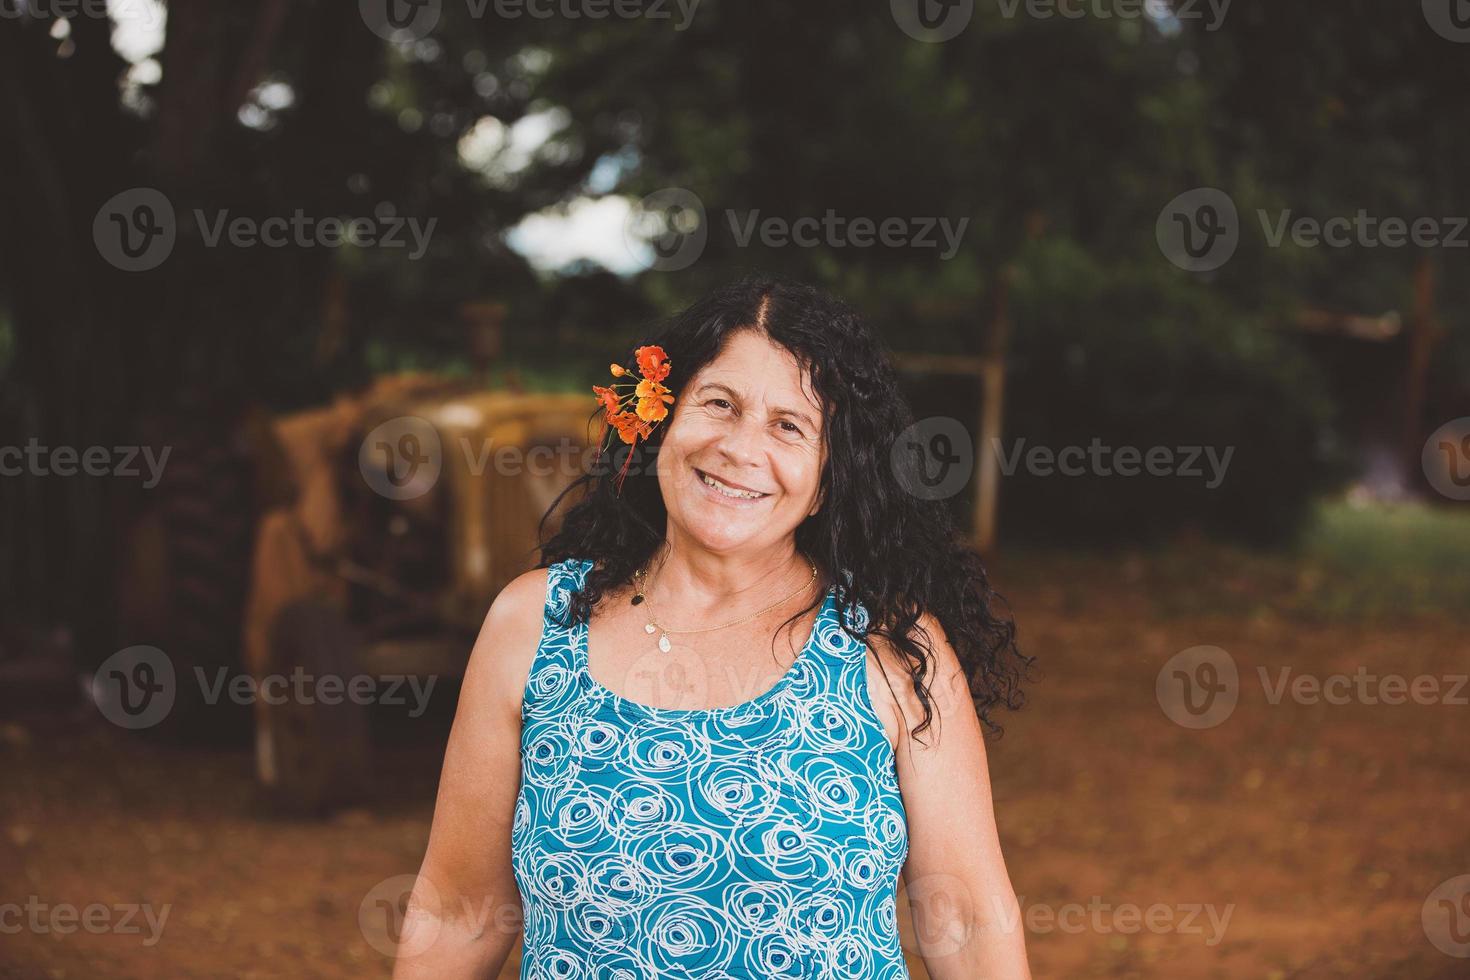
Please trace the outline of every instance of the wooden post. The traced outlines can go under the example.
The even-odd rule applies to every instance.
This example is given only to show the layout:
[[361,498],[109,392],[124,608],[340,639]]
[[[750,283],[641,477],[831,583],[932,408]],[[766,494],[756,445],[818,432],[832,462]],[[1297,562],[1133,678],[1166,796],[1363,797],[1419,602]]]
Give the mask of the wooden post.
[[1433,262],[1427,254],[1420,258],[1413,275],[1413,305],[1409,321],[1405,387],[1405,400],[1401,447],[1406,485],[1412,488],[1422,486],[1422,425],[1431,355],[1441,331],[1435,313],[1435,278]]
[[974,545],[983,556],[993,553],[996,544],[998,501],[1000,478],[997,448],[1003,432],[1005,357],[1010,331],[1008,300],[1014,269],[1009,265],[1001,268],[995,280],[989,321],[985,328],[981,373],[982,391],[976,433],[977,488],[974,509]]

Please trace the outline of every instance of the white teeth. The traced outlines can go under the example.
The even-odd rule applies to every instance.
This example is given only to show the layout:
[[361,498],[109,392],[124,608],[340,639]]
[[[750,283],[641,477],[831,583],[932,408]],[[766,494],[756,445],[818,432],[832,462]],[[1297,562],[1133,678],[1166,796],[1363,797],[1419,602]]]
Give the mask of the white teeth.
[[752,491],[743,491],[729,486],[704,473],[701,473],[702,480],[707,485],[712,487],[725,496],[740,499],[756,499],[766,495]]

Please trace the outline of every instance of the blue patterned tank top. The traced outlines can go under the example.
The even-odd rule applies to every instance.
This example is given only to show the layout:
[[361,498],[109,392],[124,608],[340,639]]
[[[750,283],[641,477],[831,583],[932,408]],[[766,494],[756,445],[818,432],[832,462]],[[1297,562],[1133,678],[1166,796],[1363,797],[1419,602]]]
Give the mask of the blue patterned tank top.
[[[896,882],[908,852],[907,826],[892,750],[867,690],[866,646],[841,629],[838,587],[829,590],[806,646],[777,685],[750,701],[712,709],[659,709],[626,699],[597,683],[587,669],[587,624],[561,626],[570,595],[581,587],[591,562],[570,561],[550,566],[544,629],[523,696],[520,787],[513,820],[512,861],[525,915],[521,978],[578,980],[743,980],[747,978],[908,978],[896,922]],[[846,621],[861,635],[868,613],[857,604]]]

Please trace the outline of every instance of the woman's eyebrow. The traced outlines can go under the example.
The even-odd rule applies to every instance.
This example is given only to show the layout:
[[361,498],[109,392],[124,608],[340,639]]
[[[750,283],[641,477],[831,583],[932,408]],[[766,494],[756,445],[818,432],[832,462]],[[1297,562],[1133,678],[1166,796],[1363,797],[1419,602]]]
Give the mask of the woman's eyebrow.
[[804,423],[811,428],[815,428],[816,425],[812,417],[807,413],[794,409],[777,407],[772,410],[772,415],[787,416],[796,419]]
[[716,382],[704,382],[695,391],[696,395],[704,393],[709,390],[718,390],[723,392],[738,400],[740,396],[735,390],[724,384]]
[[[793,408],[776,407],[771,410],[771,415],[787,416],[804,422],[807,426],[815,428],[816,424],[812,416],[805,412]],[[737,401],[741,400],[741,395],[728,385],[718,382],[703,382],[695,390],[695,395],[699,395],[711,390],[721,391]]]

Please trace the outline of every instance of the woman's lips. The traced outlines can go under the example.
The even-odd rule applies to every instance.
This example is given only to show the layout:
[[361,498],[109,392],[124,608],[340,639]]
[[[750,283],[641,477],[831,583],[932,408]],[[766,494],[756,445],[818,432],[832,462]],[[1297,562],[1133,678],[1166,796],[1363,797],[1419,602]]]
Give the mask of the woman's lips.
[[[721,499],[737,502],[754,502],[769,496],[768,492],[758,490],[723,478],[694,467],[694,473],[701,486]],[[755,497],[733,496],[723,493],[716,487],[710,485],[707,478],[718,482],[728,488],[750,494],[759,494]]]

